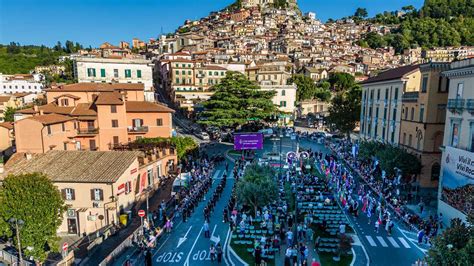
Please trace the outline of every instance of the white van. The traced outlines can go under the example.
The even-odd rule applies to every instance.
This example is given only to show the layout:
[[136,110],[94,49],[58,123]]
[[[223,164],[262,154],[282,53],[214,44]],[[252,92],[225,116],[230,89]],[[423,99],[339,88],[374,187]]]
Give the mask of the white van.
[[172,188],[171,191],[171,196],[173,196],[179,192],[183,188],[185,188],[189,186],[189,183],[191,178],[191,174],[189,173],[181,173],[173,182]]
[[258,133],[262,133],[264,136],[265,137],[271,137],[274,133],[274,132],[272,128],[268,128],[266,129],[262,129],[258,131]]

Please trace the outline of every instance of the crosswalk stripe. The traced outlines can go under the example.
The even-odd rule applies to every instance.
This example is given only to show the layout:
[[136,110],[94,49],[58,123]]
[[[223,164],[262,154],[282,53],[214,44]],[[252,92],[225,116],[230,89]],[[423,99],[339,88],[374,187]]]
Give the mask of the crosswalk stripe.
[[370,245],[374,247],[377,246],[377,245],[374,240],[371,236],[366,235],[366,237]]
[[396,248],[399,248],[400,247],[396,241],[395,241],[393,237],[387,237],[387,238],[392,245]]
[[410,246],[404,238],[400,237],[398,237],[399,240],[405,248],[410,248]]
[[377,236],[377,238],[383,247],[388,247],[387,243],[385,241],[381,236]]

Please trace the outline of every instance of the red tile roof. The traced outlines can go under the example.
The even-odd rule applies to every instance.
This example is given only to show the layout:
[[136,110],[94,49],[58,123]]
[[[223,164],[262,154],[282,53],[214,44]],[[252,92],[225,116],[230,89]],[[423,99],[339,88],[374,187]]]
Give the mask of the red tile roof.
[[163,113],[172,113],[175,111],[174,110],[166,106],[159,104],[150,102],[140,101],[127,101],[126,104],[126,112],[130,112],[135,113],[135,112],[139,113],[146,112],[151,112],[156,113],[154,112]]
[[405,75],[419,68],[419,65],[407,65],[409,66],[404,66],[393,69],[388,70],[380,73],[377,76],[369,78],[361,83],[362,84],[366,84],[384,81],[391,80],[399,79],[403,77]]

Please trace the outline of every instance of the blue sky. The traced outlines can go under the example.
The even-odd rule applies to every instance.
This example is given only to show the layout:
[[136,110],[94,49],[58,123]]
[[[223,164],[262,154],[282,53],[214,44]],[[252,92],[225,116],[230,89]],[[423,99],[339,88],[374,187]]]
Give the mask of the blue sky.
[[[145,40],[156,37],[163,31],[165,33],[173,31],[187,19],[198,19],[208,14],[212,11],[220,10],[235,0],[75,0],[0,0],[0,43],[19,42],[23,44],[37,44],[54,45],[59,39],[63,44],[66,39],[76,41],[86,46],[97,46],[106,41],[116,44],[121,40],[130,41],[135,37]],[[411,4],[418,8],[422,6],[424,0],[298,0],[302,12],[314,11],[323,22],[329,18],[337,18],[352,15],[357,7],[366,7],[371,16],[382,11],[399,9],[403,6]]]

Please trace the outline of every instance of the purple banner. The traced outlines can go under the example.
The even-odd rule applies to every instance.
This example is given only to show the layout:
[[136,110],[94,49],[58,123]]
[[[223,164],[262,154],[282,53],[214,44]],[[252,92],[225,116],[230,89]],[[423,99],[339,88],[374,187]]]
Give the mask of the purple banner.
[[263,134],[261,133],[240,133],[242,134],[238,134],[234,135],[234,150],[256,150],[263,149]]

